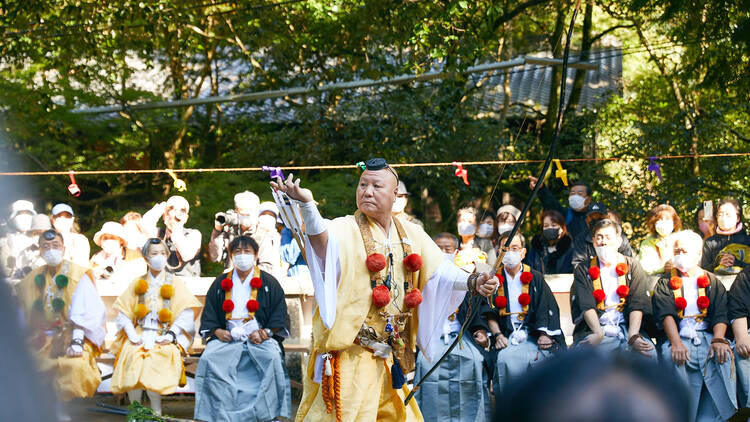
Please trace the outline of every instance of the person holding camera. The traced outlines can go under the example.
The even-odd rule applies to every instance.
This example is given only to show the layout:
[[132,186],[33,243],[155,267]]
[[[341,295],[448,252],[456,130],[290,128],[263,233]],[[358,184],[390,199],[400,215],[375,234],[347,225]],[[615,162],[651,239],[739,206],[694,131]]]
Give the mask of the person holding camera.
[[254,235],[257,227],[260,202],[259,197],[255,194],[249,191],[246,191],[235,194],[234,199],[235,209],[215,214],[215,225],[208,246],[209,259],[214,262],[222,262],[227,270],[231,267],[231,259],[228,251],[230,243],[236,238],[242,235],[246,235],[250,236]]
[[[150,210],[143,215],[142,222],[143,228],[147,231],[149,236],[164,240],[168,248],[167,270],[177,275],[185,277],[199,277],[201,272],[200,260],[201,234],[198,230],[183,227],[188,220],[189,204],[183,196],[172,196],[165,202],[158,203]],[[157,227],[157,223],[160,218],[163,219],[165,227]]]

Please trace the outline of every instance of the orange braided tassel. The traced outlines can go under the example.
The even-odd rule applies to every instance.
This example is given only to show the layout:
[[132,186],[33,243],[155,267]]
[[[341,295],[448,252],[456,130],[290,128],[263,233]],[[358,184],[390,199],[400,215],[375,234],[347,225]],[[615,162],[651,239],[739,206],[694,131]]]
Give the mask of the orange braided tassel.
[[332,409],[332,404],[331,399],[329,395],[329,389],[330,377],[324,375],[322,378],[321,387],[321,392],[323,400],[325,404],[327,413],[331,413]]
[[334,352],[334,367],[335,367],[333,376],[334,392],[334,398],[336,414],[336,421],[339,422],[343,420],[342,414],[341,395],[341,383],[340,364],[340,360],[337,352]]

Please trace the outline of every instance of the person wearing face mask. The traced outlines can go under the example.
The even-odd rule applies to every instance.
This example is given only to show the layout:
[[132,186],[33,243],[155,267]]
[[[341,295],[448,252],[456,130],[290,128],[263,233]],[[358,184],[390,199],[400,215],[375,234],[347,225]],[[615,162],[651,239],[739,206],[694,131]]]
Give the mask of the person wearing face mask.
[[11,206],[11,212],[9,220],[12,231],[0,240],[0,270],[7,282],[14,284],[18,283],[28,272],[30,268],[28,260],[24,259],[23,251],[36,244],[36,240],[29,233],[33,219],[36,214],[33,205],[30,201],[22,200],[17,200]]
[[574,271],[574,281],[571,287],[571,312],[575,327],[573,335],[575,343],[581,345],[596,346],[606,351],[630,351],[655,359],[656,355],[655,347],[650,338],[642,329],[643,323],[651,314],[652,306],[649,294],[649,279],[636,259],[622,255],[617,251],[622,241],[620,224],[607,218],[597,222],[592,229],[594,246],[597,256],[577,265]]
[[[22,251],[16,261],[18,266],[22,268],[22,272],[25,276],[29,272],[47,264],[41,256],[37,240],[35,240],[33,244],[32,244]],[[38,214],[33,216],[31,228],[28,233],[32,239],[38,239],[41,234],[46,231],[52,229],[50,218],[45,214]]]
[[281,260],[281,253],[280,248],[281,240],[281,236],[277,227],[278,208],[274,202],[262,202],[259,208],[258,223],[256,231],[252,237],[259,244],[259,251],[257,255],[258,266],[263,270],[277,277],[280,268]]
[[125,242],[125,261],[142,261],[144,265],[146,264],[141,253],[141,248],[148,238],[147,232],[142,225],[142,216],[139,212],[129,211],[119,221],[123,229],[123,233]]
[[[587,213],[587,208],[592,200],[592,188],[586,183],[579,181],[570,184],[568,199],[568,207],[561,205],[555,196],[544,184],[537,193],[544,208],[554,210],[559,212],[565,217],[565,221],[568,231],[573,239],[577,237],[588,230],[589,226],[586,221]],[[533,190],[537,182],[537,178],[530,176],[530,188]]]
[[[690,421],[710,421],[727,420],[737,412],[735,364],[732,359],[731,343],[725,338],[730,320],[728,316],[728,299],[724,286],[713,274],[702,269],[698,265],[701,259],[702,241],[701,236],[691,231],[681,231],[673,235],[673,268],[659,279],[653,297],[654,316],[658,327],[662,330],[659,335],[662,360],[690,390]],[[747,337],[746,325],[745,331],[738,333]],[[737,318],[744,319],[738,314],[734,314]]]
[[204,310],[201,317],[200,332],[207,344],[198,364],[195,381],[195,403],[194,418],[198,420],[230,422],[235,421],[270,421],[280,417],[289,418],[291,414],[291,392],[284,365],[282,342],[289,334],[286,324],[287,310],[283,288],[272,275],[258,267],[256,259],[259,248],[254,239],[248,236],[238,236],[229,246],[234,269],[217,277],[207,291]]
[[84,267],[88,266],[90,255],[90,245],[88,240],[84,235],[79,233],[75,225],[75,215],[70,205],[63,203],[59,203],[52,208],[51,215],[51,220],[53,228],[57,231],[62,234],[65,242],[65,259],[68,259],[79,265]]
[[161,396],[174,393],[178,386],[183,386],[187,383],[182,355],[186,355],[193,340],[194,330],[194,309],[202,305],[190,292],[180,278],[167,270],[169,251],[165,242],[158,238],[149,238],[142,248],[142,254],[148,264],[147,272],[134,280],[116,300],[112,308],[118,313],[116,318],[117,336],[109,350],[117,357],[111,379],[112,393],[127,393],[131,403],[141,401],[144,388],[150,400],[151,407],[157,415],[161,415]]
[[457,266],[470,272],[474,272],[478,265],[484,269],[485,264],[489,266],[489,256],[476,243],[477,221],[479,217],[479,212],[476,208],[470,207],[466,207],[458,210],[457,217],[457,231],[461,240],[458,251],[455,257],[454,262]]
[[208,255],[210,260],[214,262],[220,262],[224,264],[226,270],[231,269],[231,258],[229,255],[228,247],[235,238],[241,235],[253,236],[257,230],[260,201],[259,197],[254,193],[247,191],[235,194],[234,199],[234,209],[226,211],[222,213],[217,213],[215,217],[214,226],[208,246]]
[[[583,262],[589,262],[591,258],[595,257],[596,253],[591,229],[587,229],[574,238],[574,247],[571,260],[574,267]],[[618,216],[614,213],[608,211],[606,205],[600,202],[589,204],[586,216],[586,221],[589,227],[593,227],[597,222],[603,219],[609,219],[614,221],[621,226]],[[634,254],[631,248],[629,240],[625,234],[620,231],[620,236],[621,240],[619,244],[618,252],[627,257],[633,257]]]
[[90,267],[95,277],[96,282],[107,280],[112,283],[118,283],[120,282],[129,283],[135,275],[144,273],[146,269],[145,261],[126,261],[126,246],[125,233],[121,224],[114,222],[106,222],[102,227],[100,231],[95,234],[93,239],[95,244],[102,249],[93,255],[90,263]]
[[654,275],[673,269],[672,253],[671,234],[682,229],[682,224],[681,220],[672,206],[666,204],[662,204],[650,210],[646,224],[649,231],[650,235],[641,242],[638,255],[638,260],[647,274]]
[[552,274],[573,273],[573,267],[571,262],[573,249],[573,241],[570,235],[568,234],[563,215],[556,211],[552,210],[546,210],[541,214],[542,232],[536,235],[532,238],[531,245],[526,256],[525,261],[535,270],[543,274]]
[[38,369],[54,387],[58,400],[58,420],[71,420],[67,410],[67,403],[74,398],[92,397],[102,380],[96,361],[105,337],[105,307],[93,284],[93,277],[90,271],[64,258],[65,245],[62,235],[54,230],[46,230],[39,238],[38,243],[45,265],[29,273],[17,286],[18,296],[29,338],[29,345],[35,355]]
[[746,232],[742,220],[742,210],[738,200],[731,198],[726,198],[718,203],[715,214],[716,226],[716,234],[706,239],[703,248],[701,266],[705,270],[721,274],[738,274],[750,261],[750,237]]
[[398,188],[398,192],[396,198],[393,205],[392,212],[394,217],[399,217],[405,219],[405,220],[418,225],[424,227],[423,223],[418,219],[414,216],[406,212],[408,201],[410,194],[407,189],[403,181],[399,181]]
[[[511,231],[516,222],[520,217],[521,211],[513,205],[507,204],[499,208],[496,214],[496,229],[498,237]],[[495,242],[497,246],[499,243]]]
[[[189,229],[184,226],[189,217],[189,203],[183,196],[172,196],[167,201],[157,204],[150,210],[143,215],[142,222],[143,227],[149,236],[159,238],[165,241],[169,252],[167,264],[167,269],[179,276],[194,277],[199,277],[201,273],[200,255],[201,245],[201,232],[195,229]],[[164,220],[164,227],[157,227],[157,223],[160,218]]]
[[[503,396],[513,384],[526,374],[531,367],[552,356],[556,351],[565,349],[566,343],[560,326],[558,305],[543,275],[522,262],[526,254],[525,240],[522,234],[518,233],[513,238],[502,260],[502,265],[498,272],[498,277],[501,281],[501,287],[493,298],[493,307],[484,302],[481,310],[488,322],[492,335],[494,348],[497,352],[497,358],[493,363],[494,369],[493,386],[496,402],[500,402]],[[510,234],[506,234],[499,239],[504,244]]]
[[706,209],[704,204],[701,205],[694,214],[694,223],[696,228],[698,229],[704,240],[707,239],[715,234],[716,225],[714,219],[705,217],[706,213]]

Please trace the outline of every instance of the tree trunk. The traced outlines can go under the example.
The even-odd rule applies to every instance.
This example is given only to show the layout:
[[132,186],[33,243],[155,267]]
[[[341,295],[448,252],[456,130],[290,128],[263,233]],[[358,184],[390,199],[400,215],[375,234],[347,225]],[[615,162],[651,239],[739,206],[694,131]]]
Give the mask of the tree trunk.
[[[582,62],[589,60],[591,47],[593,43],[592,34],[592,26],[593,0],[587,0],[584,15],[582,34],[581,49],[578,61]],[[585,79],[587,69],[576,69],[575,77],[568,103],[565,110],[565,114],[575,111],[579,104]]]

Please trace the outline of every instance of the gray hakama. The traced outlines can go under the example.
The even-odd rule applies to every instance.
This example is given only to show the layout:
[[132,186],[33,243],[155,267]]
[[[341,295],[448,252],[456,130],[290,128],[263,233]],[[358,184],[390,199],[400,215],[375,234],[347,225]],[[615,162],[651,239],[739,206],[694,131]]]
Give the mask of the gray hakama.
[[195,379],[195,419],[206,421],[266,422],[281,417],[289,418],[291,414],[291,395],[290,386],[279,344],[275,339],[269,339],[256,346],[248,341],[234,341],[228,344],[215,339],[209,342],[199,361]]
[[516,345],[509,343],[508,346],[498,352],[497,355],[496,368],[494,372],[493,383],[496,400],[500,400],[500,395],[509,382],[522,376],[530,369],[553,355],[552,350],[540,350],[534,339],[527,335],[525,340]]
[[[415,396],[425,421],[456,421],[475,422],[488,421],[491,417],[491,410],[487,374],[483,366],[484,358],[482,353],[472,340],[465,335],[461,341],[435,371],[427,378],[416,392]],[[457,336],[457,333],[451,333],[447,344],[438,351],[434,360],[429,363],[421,352],[417,359],[414,379],[419,380],[434,365],[437,358],[445,352]]]
[[676,366],[671,358],[671,344],[666,340],[662,346],[662,354],[665,364],[675,370],[680,378],[688,385],[691,399],[690,406],[691,421],[722,421],[727,420],[737,412],[736,388],[736,381],[733,375],[731,359],[720,366],[714,358],[709,359],[708,355],[713,335],[706,331],[698,331],[697,334],[701,341],[701,345],[695,345],[692,340],[684,337],[682,341],[689,354],[689,359],[685,365]]

